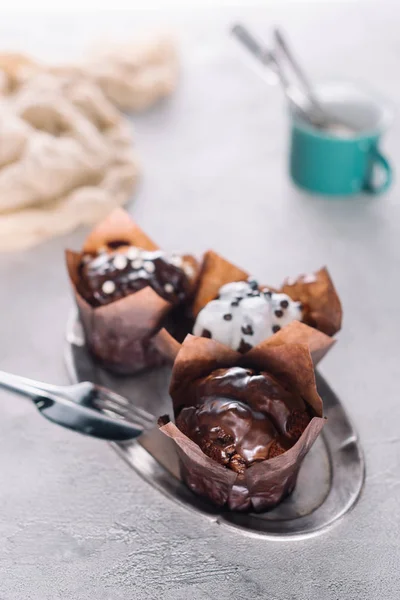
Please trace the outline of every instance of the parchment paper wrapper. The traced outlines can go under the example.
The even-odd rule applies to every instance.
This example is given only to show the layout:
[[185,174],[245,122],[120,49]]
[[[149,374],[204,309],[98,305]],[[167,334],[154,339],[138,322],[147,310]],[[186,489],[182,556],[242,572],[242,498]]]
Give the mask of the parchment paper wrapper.
[[213,300],[217,297],[220,287],[228,283],[246,280],[250,276],[247,272],[234,265],[215,252],[211,250],[204,255],[198,286],[193,304],[193,314],[195,318],[202,308],[209,302]]
[[[66,251],[67,266],[87,344],[94,356],[107,368],[115,372],[132,374],[147,368],[159,366],[173,360],[177,352],[178,344],[162,327],[163,321],[173,305],[161,297],[149,286],[105,306],[93,307],[78,292],[79,274],[78,269],[82,254]],[[158,247],[131,218],[123,209],[116,209],[90,233],[84,244],[83,253],[96,253],[97,249],[107,246],[109,242],[118,241],[150,251],[157,250]],[[193,280],[194,287],[198,267],[197,262],[192,256],[184,256],[185,261],[191,264],[195,273]]]
[[[308,344],[315,365],[321,360],[336,341],[332,337],[340,328],[342,315],[342,311],[339,298],[326,268],[322,268],[316,274],[300,277],[289,286],[287,282],[278,289],[267,286],[270,290],[285,293],[294,300],[299,300],[304,304],[305,314],[305,323],[296,322],[296,326],[291,328],[289,334],[285,333],[286,327],[272,337],[271,339],[280,341],[281,336],[290,335],[290,340],[286,339],[292,343]],[[249,278],[249,273],[231,263],[213,251],[208,251],[204,257],[197,289],[193,303],[193,314],[195,318],[200,310],[209,302],[217,297],[220,287],[228,283],[245,280]]]
[[302,275],[294,280],[286,279],[279,291],[283,292],[296,301],[303,302],[305,312],[304,321],[308,324],[329,336],[333,336],[341,329],[342,317],[342,309],[340,300],[333,284],[332,280],[326,267],[323,267],[318,271],[310,275]]
[[[322,401],[317,392],[311,355],[306,345],[287,342],[282,329],[279,344],[274,336],[243,355],[233,351],[213,340],[188,336],[181,347],[174,364],[170,390],[176,415],[183,406],[193,406],[193,396],[189,393],[196,380],[219,368],[239,365],[269,372],[287,387],[294,389],[302,396],[313,416],[306,429],[293,447],[277,457],[256,463],[246,469],[243,475],[239,475],[206,456],[198,446],[165,417],[160,420],[160,429],[174,441],[180,461],[182,478],[194,493],[206,497],[217,505],[240,511],[248,510],[263,511],[274,507],[293,491],[301,463],[321,431],[325,421],[322,417]],[[284,329],[289,333],[293,324]]]

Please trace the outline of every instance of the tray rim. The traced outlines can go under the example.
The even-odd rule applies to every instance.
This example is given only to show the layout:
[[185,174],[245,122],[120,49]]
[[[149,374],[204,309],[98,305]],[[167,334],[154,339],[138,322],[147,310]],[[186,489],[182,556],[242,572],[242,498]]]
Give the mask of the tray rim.
[[[366,474],[366,467],[364,454],[359,437],[349,416],[343,405],[323,376],[316,370],[317,383],[322,384],[335,400],[342,411],[351,434],[344,441],[338,449],[345,451],[352,446],[357,452],[359,471],[358,485],[343,506],[330,519],[304,531],[284,532],[261,531],[246,527],[240,523],[245,517],[260,521],[256,514],[250,513],[243,514],[219,509],[193,493],[180,481],[175,478],[148,450],[141,445],[139,441],[129,442],[130,448],[140,448],[140,452],[154,469],[158,470],[161,476],[171,477],[178,483],[177,487],[185,490],[184,496],[191,499],[184,501],[146,474],[132,462],[124,449],[127,443],[108,442],[117,455],[121,458],[143,479],[172,502],[217,524],[228,528],[248,537],[277,541],[289,541],[302,540],[321,535],[333,527],[342,520],[344,516],[354,508],[360,498],[364,487]],[[70,314],[67,323],[64,352],[64,357],[69,378],[74,382],[80,381],[75,364],[73,353],[74,346],[82,348],[85,344],[77,310],[73,310]],[[265,523],[281,522],[280,523],[298,522],[321,510],[331,496],[334,473],[333,461],[325,426],[321,435],[329,459],[331,484],[329,490],[321,504],[306,515],[291,518],[276,520],[264,520]]]

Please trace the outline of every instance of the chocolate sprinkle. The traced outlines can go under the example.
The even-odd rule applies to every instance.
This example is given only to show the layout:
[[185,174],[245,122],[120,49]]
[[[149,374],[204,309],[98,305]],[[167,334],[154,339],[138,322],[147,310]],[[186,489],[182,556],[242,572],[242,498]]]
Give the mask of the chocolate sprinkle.
[[254,290],[258,290],[258,284],[256,280],[253,279],[248,281],[249,286]]
[[269,290],[265,290],[264,293],[264,295],[269,297],[271,298],[272,296],[272,292]]
[[278,309],[274,311],[276,312],[275,313],[276,317],[280,318],[283,317],[283,313],[284,314],[282,310]]
[[158,295],[174,303],[178,303],[186,299],[190,288],[190,282],[182,269],[173,265],[158,251],[146,251],[132,246],[127,248],[123,247],[110,253],[105,253],[100,256],[93,257],[83,254],[79,268],[79,292],[90,305],[95,307],[108,304],[138,291],[150,285]]
[[252,345],[248,343],[242,338],[240,344],[238,348],[238,352],[243,354],[247,352],[252,349],[253,346]]
[[231,321],[232,319],[232,314],[230,313],[226,313],[228,314],[223,315],[223,319],[227,321]]
[[280,306],[285,309],[288,308],[289,304],[288,300],[283,300],[280,302]]
[[206,338],[211,339],[212,337],[211,331],[210,331],[207,329],[203,329],[201,336],[202,337]]
[[254,332],[252,326],[249,324],[248,324],[244,327],[243,325],[241,328],[242,333],[245,335],[254,335]]
[[281,327],[278,325],[274,325],[272,328],[273,333],[278,333],[276,332],[280,331]]

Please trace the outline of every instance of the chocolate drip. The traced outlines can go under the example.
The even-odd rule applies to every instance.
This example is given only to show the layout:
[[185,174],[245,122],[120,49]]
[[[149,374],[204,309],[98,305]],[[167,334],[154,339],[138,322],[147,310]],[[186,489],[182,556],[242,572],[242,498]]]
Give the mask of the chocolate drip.
[[[105,251],[96,256],[84,255],[79,268],[79,280],[78,291],[89,304],[95,307],[109,304],[142,289],[147,286],[151,286],[158,295],[174,304],[184,301],[190,292],[190,281],[182,268],[168,259],[161,251],[148,252],[134,247],[123,246],[112,252]],[[183,264],[179,256],[177,261]],[[121,246],[118,240],[115,245]]]
[[255,462],[265,460],[283,453],[295,443],[311,420],[304,402],[299,395],[287,390],[270,374],[240,367],[233,367],[228,369],[218,369],[206,377],[195,382],[191,389],[193,405],[184,407],[177,417],[177,426],[189,437],[199,445],[203,452],[218,462],[239,473]]

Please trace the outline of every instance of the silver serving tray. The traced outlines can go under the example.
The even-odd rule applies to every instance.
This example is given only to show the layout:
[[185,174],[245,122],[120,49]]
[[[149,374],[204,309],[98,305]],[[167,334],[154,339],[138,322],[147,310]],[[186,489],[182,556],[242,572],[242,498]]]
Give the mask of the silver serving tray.
[[[324,404],[324,411],[327,421],[322,434],[304,460],[294,493],[273,510],[260,514],[237,513],[217,508],[207,501],[194,494],[181,482],[177,457],[171,440],[155,429],[143,435],[139,441],[111,444],[117,453],[138,473],[158,490],[183,507],[198,512],[221,525],[235,528],[244,533],[273,539],[302,538],[312,536],[322,532],[347,513],[355,504],[362,490],[365,474],[364,460],[358,437],[340,401],[321,375],[317,373],[317,385]],[[67,324],[65,356],[69,374],[73,382],[89,380],[108,387],[127,397],[135,404],[145,408],[156,416],[167,414],[172,415],[172,404],[168,393],[170,369],[163,368],[132,377],[113,375],[98,365],[87,350],[79,320],[74,312]]]

